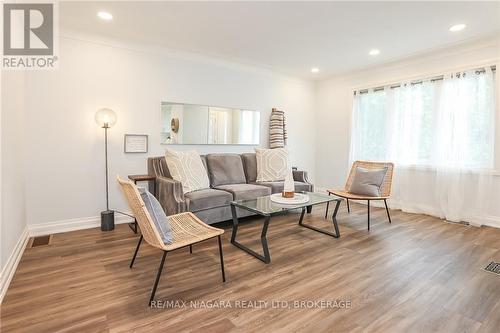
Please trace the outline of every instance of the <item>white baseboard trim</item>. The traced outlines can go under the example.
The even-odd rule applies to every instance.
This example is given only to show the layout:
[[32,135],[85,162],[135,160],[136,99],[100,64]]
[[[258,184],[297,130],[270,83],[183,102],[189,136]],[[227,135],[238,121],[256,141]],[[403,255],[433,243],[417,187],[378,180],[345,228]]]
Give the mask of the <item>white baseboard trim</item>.
[[29,233],[27,228],[25,228],[20,236],[16,245],[13,250],[4,267],[0,274],[0,304],[1,304],[16,270],[19,263],[21,259],[28,242],[29,238]]
[[488,216],[484,218],[482,225],[493,227],[500,228],[500,217],[494,216]]
[[[101,224],[101,220],[100,216],[95,216],[93,217],[89,217],[70,219],[52,222],[37,224],[32,224],[28,226],[29,234],[30,237],[46,235],[92,228],[99,227]],[[131,223],[135,220],[128,216],[123,215],[115,213],[115,224]]]

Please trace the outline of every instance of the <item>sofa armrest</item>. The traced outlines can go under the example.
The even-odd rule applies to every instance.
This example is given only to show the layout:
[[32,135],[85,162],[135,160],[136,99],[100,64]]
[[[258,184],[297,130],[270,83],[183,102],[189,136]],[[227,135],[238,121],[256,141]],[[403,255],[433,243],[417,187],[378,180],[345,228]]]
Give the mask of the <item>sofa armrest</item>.
[[171,215],[180,213],[186,211],[186,205],[182,187],[182,183],[173,179],[165,177],[157,177],[156,180],[157,197],[160,203],[165,211],[167,215]]
[[314,185],[308,180],[307,175],[307,171],[301,171],[294,168],[292,171],[294,181],[297,181],[305,183],[310,185],[310,191],[313,192],[314,192]]
[[292,172],[294,181],[297,181],[307,183],[312,185],[309,181],[307,177],[307,171],[293,170]]

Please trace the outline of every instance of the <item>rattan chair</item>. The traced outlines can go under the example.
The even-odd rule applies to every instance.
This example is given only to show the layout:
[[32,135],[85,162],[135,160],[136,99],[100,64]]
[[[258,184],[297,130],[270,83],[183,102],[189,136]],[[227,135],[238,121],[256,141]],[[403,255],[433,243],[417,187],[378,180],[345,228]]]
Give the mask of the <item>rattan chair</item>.
[[[350,212],[349,200],[358,200],[367,201],[367,205],[368,219],[367,217],[368,230],[370,230],[370,201],[383,200],[384,202],[388,218],[390,223],[392,222],[386,199],[390,198],[394,165],[395,164],[388,162],[379,162],[359,161],[355,161],[353,164],[348,177],[344,190],[332,190],[334,189],[327,190],[328,194],[338,196],[346,199],[348,212]],[[361,167],[367,169],[378,169],[387,168],[387,171],[380,189],[380,197],[375,197],[367,196],[350,193],[349,190],[353,181],[357,167]],[[325,218],[328,216],[329,203],[327,203]]]
[[170,226],[172,231],[173,241],[171,244],[164,244],[146,207],[136,186],[132,182],[116,177],[121,186],[133,214],[137,221],[141,231],[141,235],[129,267],[132,268],[143,239],[150,245],[163,251],[163,254],[151,294],[149,304],[154,300],[155,293],[161,276],[167,253],[177,249],[189,246],[192,253],[192,245],[209,239],[217,237],[218,241],[222,278],[225,283],[225,276],[222,247],[221,242],[221,236],[224,232],[224,230],[212,227],[199,220],[195,215],[190,212],[181,213],[169,216]]

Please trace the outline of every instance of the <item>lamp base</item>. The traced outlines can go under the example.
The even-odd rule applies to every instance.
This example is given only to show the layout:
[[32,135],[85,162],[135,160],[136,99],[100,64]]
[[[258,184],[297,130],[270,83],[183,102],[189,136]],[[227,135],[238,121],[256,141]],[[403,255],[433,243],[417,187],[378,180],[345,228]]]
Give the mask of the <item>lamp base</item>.
[[114,211],[110,210],[106,210],[106,211],[101,212],[101,231],[109,231],[114,230],[115,225],[114,222]]

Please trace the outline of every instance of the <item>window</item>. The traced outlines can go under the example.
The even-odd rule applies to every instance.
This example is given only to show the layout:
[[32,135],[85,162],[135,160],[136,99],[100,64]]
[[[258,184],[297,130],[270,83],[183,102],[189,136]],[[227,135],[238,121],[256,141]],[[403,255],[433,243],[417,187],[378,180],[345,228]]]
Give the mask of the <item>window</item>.
[[494,164],[495,120],[495,86],[494,73],[488,68],[480,71],[476,70],[446,75],[441,79],[432,79],[415,82],[407,82],[397,85],[357,92],[354,98],[351,156],[351,160],[388,160],[400,165],[415,165],[448,168],[492,169]]

